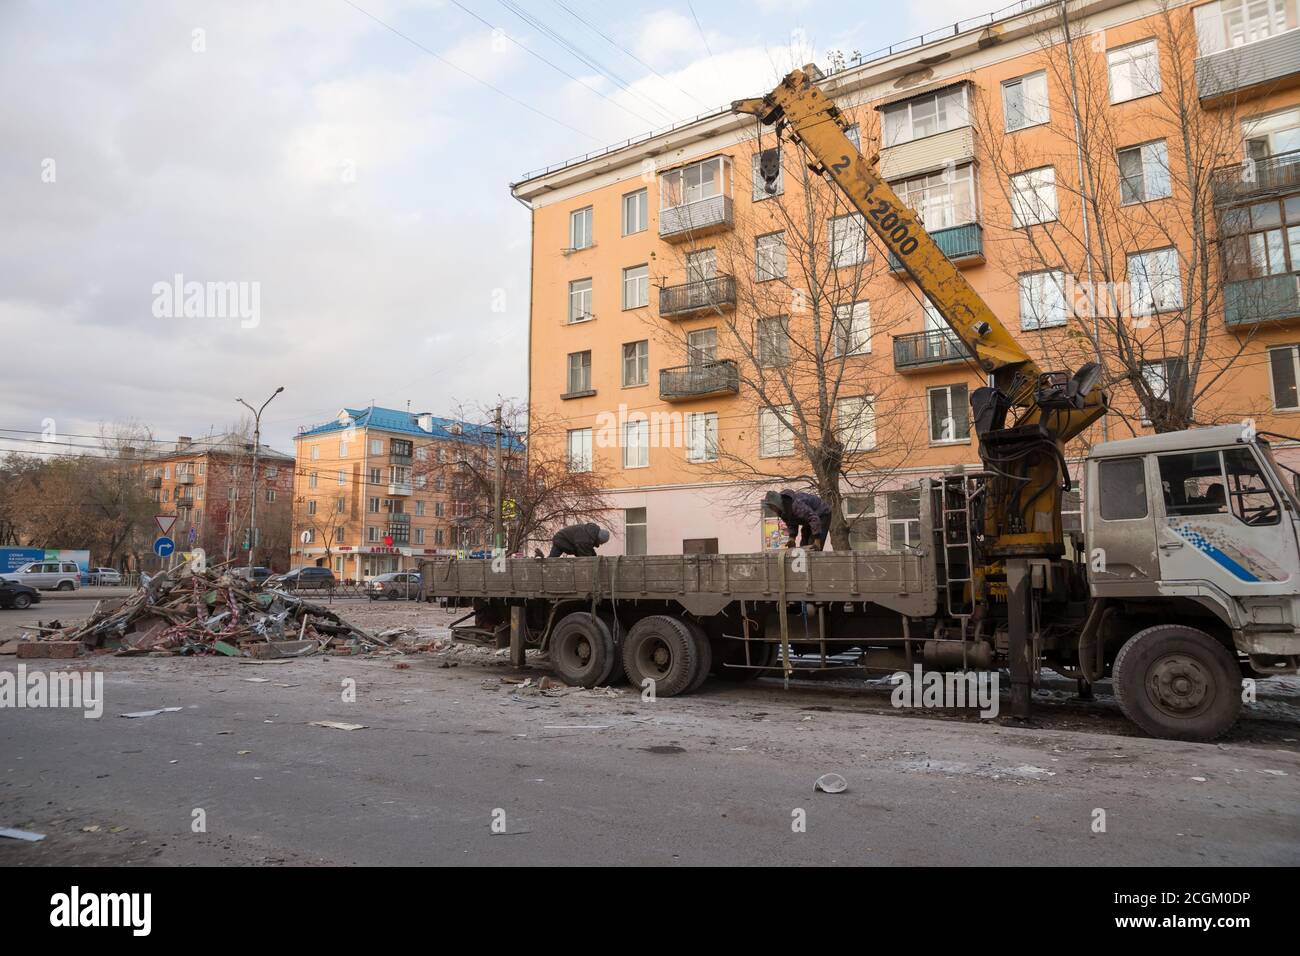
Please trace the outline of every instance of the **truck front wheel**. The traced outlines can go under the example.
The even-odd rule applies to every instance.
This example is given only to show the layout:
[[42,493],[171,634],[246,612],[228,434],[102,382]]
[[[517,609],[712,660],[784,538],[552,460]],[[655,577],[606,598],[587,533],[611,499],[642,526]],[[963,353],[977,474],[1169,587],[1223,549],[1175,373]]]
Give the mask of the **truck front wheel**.
[[1114,662],[1112,680],[1122,712],[1145,732],[1156,737],[1209,742],[1221,735],[1235,723],[1241,709],[1240,668],[1231,654],[1208,633],[1182,625],[1158,625],[1141,630],[1124,644]]
[[611,670],[611,657],[614,651],[612,638],[605,622],[587,612],[575,612],[566,616],[556,625],[549,642],[549,658],[557,676],[567,684],[590,688],[598,686]]

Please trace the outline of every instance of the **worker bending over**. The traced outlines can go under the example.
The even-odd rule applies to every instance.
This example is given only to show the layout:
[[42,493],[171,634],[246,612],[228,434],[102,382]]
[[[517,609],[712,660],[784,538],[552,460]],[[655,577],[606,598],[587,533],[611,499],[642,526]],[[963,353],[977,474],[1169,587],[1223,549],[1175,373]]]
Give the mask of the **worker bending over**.
[[565,555],[578,556],[595,556],[597,547],[607,542],[610,536],[608,531],[592,522],[563,528],[553,536],[551,550],[548,557],[556,557]]
[[823,549],[829,531],[833,510],[819,497],[811,493],[795,491],[787,488],[779,492],[768,492],[764,498],[764,503],[785,525],[789,533],[788,549],[797,545],[819,551]]

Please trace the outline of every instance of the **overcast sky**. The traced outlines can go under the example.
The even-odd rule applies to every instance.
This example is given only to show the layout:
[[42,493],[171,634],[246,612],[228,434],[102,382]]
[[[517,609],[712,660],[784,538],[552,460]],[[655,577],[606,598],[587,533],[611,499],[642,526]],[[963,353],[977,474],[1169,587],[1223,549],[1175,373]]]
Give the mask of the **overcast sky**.
[[[524,396],[530,213],[510,197],[508,184],[531,170],[764,91],[787,69],[835,49],[870,51],[977,12],[956,0],[909,4],[874,0],[848,5],[817,0],[679,0],[641,5],[580,0],[194,0],[47,2],[0,0],[0,326],[5,352],[0,387],[0,429],[56,429],[60,436],[97,432],[100,423],[139,422],[165,439],[224,430],[239,419],[236,395],[258,404],[279,385],[286,387],[263,418],[264,441],[290,452],[297,426],[320,423],[342,407],[376,404],[447,414],[456,404]],[[245,308],[189,315],[163,291],[178,275],[187,283],[237,283]]]

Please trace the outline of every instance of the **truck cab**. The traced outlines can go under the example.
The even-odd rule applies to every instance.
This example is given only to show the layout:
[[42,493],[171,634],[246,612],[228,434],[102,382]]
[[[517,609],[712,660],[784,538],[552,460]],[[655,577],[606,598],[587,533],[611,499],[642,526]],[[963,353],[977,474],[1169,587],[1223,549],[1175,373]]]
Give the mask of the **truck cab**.
[[[1143,663],[1129,674],[1129,697],[1143,692],[1154,709],[1171,718],[1194,716],[1200,708],[1231,710],[1226,695],[1241,703],[1237,686],[1222,687],[1223,659],[1209,643],[1217,645],[1248,677],[1296,672],[1300,659],[1300,505],[1268,442],[1244,426],[1230,424],[1103,443],[1094,447],[1088,457],[1085,532],[1090,590],[1107,615],[1098,644],[1114,652],[1115,689],[1124,704],[1123,664]],[[1146,649],[1135,658],[1129,645],[1140,638]]]

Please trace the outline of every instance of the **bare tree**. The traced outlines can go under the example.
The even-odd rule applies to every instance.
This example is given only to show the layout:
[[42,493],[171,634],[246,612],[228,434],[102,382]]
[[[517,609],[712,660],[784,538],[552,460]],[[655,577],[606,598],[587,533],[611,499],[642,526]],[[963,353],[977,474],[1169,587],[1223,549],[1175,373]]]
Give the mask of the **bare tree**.
[[1103,365],[1116,416],[1134,433],[1141,424],[1166,432],[1248,413],[1243,399],[1217,387],[1248,345],[1250,336],[1232,337],[1221,326],[1225,301],[1216,202],[1217,169],[1235,160],[1241,144],[1241,111],[1230,97],[1206,109],[1200,104],[1195,67],[1200,51],[1191,9],[1165,0],[1153,17],[1154,50],[1137,43],[1114,53],[1104,33],[1056,12],[1039,35],[1038,67],[1044,79],[1023,77],[1010,87],[982,91],[975,99],[974,112],[987,163],[986,173],[1011,209],[1011,223],[989,223],[1018,274],[1023,319],[1027,303],[1039,328],[1036,350],[1068,369],[1091,360]]

